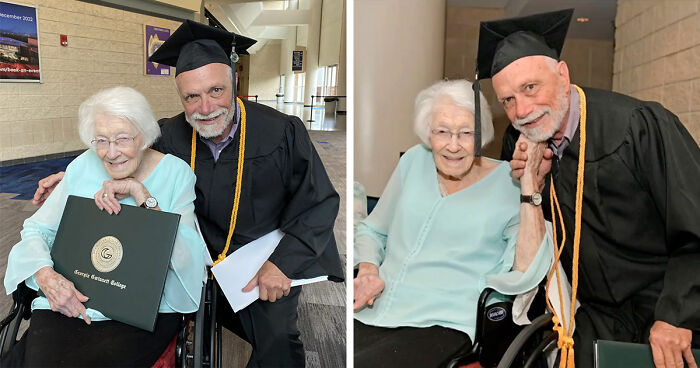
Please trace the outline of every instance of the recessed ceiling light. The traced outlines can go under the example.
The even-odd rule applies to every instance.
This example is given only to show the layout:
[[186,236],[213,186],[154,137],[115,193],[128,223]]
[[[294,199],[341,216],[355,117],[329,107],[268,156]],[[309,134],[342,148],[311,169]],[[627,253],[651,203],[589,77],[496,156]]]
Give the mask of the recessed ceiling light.
[[579,17],[575,20],[580,23],[585,23],[589,21],[589,18],[585,17]]

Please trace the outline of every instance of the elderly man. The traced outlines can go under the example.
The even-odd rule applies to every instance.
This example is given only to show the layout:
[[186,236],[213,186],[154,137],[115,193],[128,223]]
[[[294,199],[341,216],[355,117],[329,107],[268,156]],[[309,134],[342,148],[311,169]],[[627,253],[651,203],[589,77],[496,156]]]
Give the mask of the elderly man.
[[[700,229],[697,216],[700,212],[700,149],[678,118],[658,103],[642,101],[616,93],[574,86],[570,82],[567,64],[558,60],[573,9],[558,12],[481,23],[477,73],[478,78],[491,78],[495,92],[513,126],[522,133],[517,143],[507,134],[503,146],[513,147],[512,176],[519,180],[528,157],[524,150],[528,144],[546,141],[551,149],[540,169],[539,176],[547,219],[564,228],[566,235],[561,261],[570,281],[577,274],[577,299],[582,304],[575,315],[574,347],[576,367],[593,367],[593,339],[650,343],[656,367],[682,367],[684,359],[692,367],[697,367],[689,347],[699,345],[700,319]],[[562,216],[552,219],[549,197],[550,185],[554,186]]]
[[[247,367],[300,367],[305,365],[304,352],[297,327],[297,307],[301,287],[290,287],[291,279],[306,278],[328,275],[330,280],[342,282],[343,274],[333,232],[334,221],[338,211],[339,199],[301,121],[265,106],[235,98],[234,62],[228,57],[233,47],[233,60],[255,42],[248,38],[186,20],[152,56],[150,60],[176,67],[176,86],[185,111],[163,123],[161,139],[153,146],[156,150],[174,155],[188,162],[197,175],[195,209],[203,235],[214,259],[220,259],[246,244],[278,228],[285,234],[276,249],[243,291],[251,291],[255,286],[259,287],[260,299],[234,315],[227,301],[219,302],[218,317],[223,324],[251,343],[254,350]],[[35,199],[38,204],[56,177],[40,184]]]

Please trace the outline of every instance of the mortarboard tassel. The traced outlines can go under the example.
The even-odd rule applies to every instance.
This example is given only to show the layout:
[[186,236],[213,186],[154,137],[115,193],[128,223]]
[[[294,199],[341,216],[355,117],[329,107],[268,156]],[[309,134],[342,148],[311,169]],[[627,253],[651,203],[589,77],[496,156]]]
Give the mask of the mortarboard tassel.
[[230,57],[233,76],[233,82],[232,80],[233,88],[233,95],[234,101],[237,96],[237,61],[239,60],[239,56],[236,52],[236,34],[232,34],[231,51]]
[[236,64],[239,59],[239,57],[236,51],[236,47],[235,49],[236,43],[236,34],[232,34],[232,40],[231,45],[232,47],[230,57],[232,64]]
[[480,94],[480,85],[478,77],[478,70],[474,82],[472,85],[474,92],[475,97],[474,118],[475,124],[474,141],[474,157],[481,157],[481,117]]

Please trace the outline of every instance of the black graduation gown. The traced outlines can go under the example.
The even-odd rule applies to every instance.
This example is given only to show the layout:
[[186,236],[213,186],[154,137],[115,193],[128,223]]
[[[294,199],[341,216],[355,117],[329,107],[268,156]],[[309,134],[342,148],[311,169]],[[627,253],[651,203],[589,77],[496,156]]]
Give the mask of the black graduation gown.
[[[286,234],[269,259],[288,277],[294,279],[328,275],[332,281],[342,281],[344,276],[333,232],[334,223],[339,207],[339,197],[330,180],[302,122],[296,117],[286,115],[260,104],[244,101],[247,119],[243,181],[236,226],[228,253],[278,228]],[[197,176],[195,210],[205,240],[214,259],[224,250],[234,198],[240,134],[239,128],[232,141],[221,153],[216,163],[210,150],[197,136],[195,172]],[[190,162],[192,129],[182,113],[163,123],[161,139],[152,147]]]
[[[649,329],[656,319],[700,332],[700,167],[700,149],[676,116],[655,102],[646,102],[612,92],[585,88],[587,112],[587,136],[581,241],[580,246],[578,300],[583,304],[577,315],[577,332],[594,337],[626,341],[647,342]],[[569,146],[564,151],[554,180],[567,234],[566,243],[561,259],[567,276],[571,279],[577,166],[581,130],[577,130]],[[545,218],[550,221],[549,192],[549,176],[543,193]],[[580,355],[579,346],[575,346],[578,365]],[[504,140],[518,139],[507,135]]]

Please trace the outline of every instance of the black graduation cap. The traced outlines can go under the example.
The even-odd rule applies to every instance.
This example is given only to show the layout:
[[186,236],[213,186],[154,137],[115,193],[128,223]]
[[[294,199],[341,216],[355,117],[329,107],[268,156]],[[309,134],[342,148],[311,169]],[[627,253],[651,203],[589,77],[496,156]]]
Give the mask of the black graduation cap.
[[183,72],[195,69],[211,63],[221,63],[233,66],[238,59],[238,55],[248,54],[247,49],[254,44],[256,40],[189,20],[187,20],[149,57],[149,61],[176,67],[176,76]]
[[475,93],[475,155],[479,156],[481,149],[481,137],[479,83],[480,79],[490,78],[514,61],[523,57],[539,55],[547,56],[558,60],[563,46],[574,9],[563,10],[520,17],[484,22],[480,23],[479,41],[477,58],[476,77],[473,86]]

